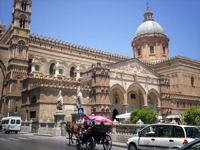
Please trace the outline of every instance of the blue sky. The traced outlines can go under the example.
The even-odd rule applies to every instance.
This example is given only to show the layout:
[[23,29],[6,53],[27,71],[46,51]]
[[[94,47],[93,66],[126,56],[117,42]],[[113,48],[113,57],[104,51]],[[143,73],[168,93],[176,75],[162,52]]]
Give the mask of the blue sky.
[[[69,42],[83,46],[97,49],[132,57],[133,55],[131,44],[137,27],[142,23],[144,18],[143,16],[146,10],[147,0],[55,0],[33,0],[32,3],[31,29],[31,33],[37,34],[67,42]],[[167,35],[170,39],[169,48],[170,57],[180,55],[195,59],[200,60],[200,0],[149,0],[150,11],[153,12],[153,19],[163,27]],[[12,15],[13,0],[0,0],[0,21],[7,26],[11,23]]]

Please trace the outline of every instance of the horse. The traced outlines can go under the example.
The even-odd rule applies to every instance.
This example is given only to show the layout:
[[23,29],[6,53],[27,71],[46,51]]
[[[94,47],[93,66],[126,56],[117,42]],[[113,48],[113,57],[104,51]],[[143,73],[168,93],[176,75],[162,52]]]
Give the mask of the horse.
[[78,134],[81,127],[80,124],[75,124],[72,122],[67,121],[66,126],[66,130],[68,134],[69,138],[69,144],[67,145],[71,145],[71,142],[73,145],[73,141],[72,138],[74,134],[77,135]]

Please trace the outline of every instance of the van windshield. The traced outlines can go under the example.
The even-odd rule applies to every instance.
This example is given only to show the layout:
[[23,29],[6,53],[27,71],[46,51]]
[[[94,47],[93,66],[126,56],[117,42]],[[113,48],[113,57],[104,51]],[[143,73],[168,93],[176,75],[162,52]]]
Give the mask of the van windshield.
[[200,136],[200,129],[196,127],[185,127],[186,134],[188,138],[199,138]]

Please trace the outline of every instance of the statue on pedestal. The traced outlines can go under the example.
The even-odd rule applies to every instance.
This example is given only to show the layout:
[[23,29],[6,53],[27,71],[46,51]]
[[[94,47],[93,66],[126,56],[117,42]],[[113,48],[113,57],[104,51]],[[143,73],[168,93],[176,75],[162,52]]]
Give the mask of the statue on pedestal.
[[77,96],[75,97],[76,103],[76,107],[79,108],[81,107],[82,103],[81,101],[83,97],[82,94],[81,89],[80,91],[80,86],[78,86],[77,91]]
[[62,110],[63,103],[63,99],[62,92],[60,89],[57,100],[57,110]]

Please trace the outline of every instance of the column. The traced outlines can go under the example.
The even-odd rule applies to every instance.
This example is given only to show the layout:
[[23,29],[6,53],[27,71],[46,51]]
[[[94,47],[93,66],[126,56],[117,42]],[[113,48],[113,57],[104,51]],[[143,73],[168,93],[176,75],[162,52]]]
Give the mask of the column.
[[124,105],[128,105],[127,98],[127,92],[125,92],[124,95]]
[[127,96],[127,92],[125,92],[124,95],[124,104],[123,104],[125,107],[125,113],[129,112],[128,111],[128,107]]
[[147,95],[145,95],[147,94],[143,95],[144,99],[144,103],[143,107],[147,107],[148,106],[147,99]]

